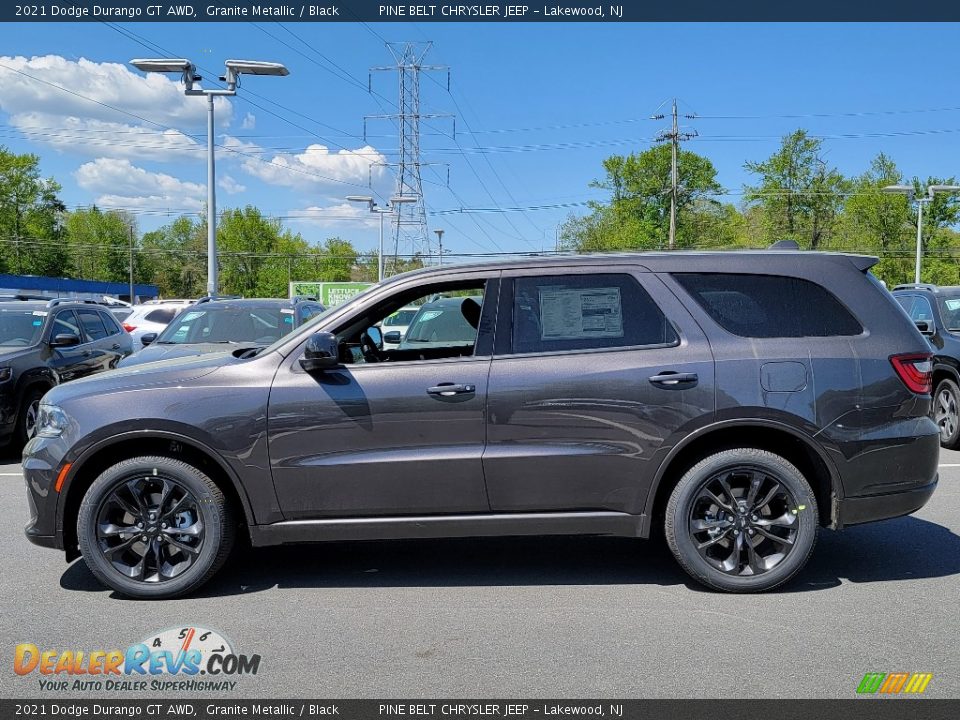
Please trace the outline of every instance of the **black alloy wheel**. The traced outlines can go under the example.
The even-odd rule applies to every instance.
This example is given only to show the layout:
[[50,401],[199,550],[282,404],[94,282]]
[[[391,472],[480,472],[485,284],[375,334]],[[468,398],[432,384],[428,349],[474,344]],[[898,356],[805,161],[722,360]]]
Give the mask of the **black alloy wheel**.
[[197,499],[181,484],[169,477],[139,474],[120,481],[101,503],[98,511],[96,532],[99,549],[117,571],[130,578],[149,583],[161,583],[177,577],[189,568],[202,550],[205,536],[204,525]]
[[77,520],[77,535],[82,556],[88,567],[103,584],[129,597],[160,599],[179,596],[194,590],[212,577],[226,560],[232,547],[236,528],[229,503],[218,485],[198,468],[176,459],[162,456],[144,456],[123,461],[105,470],[88,489],[81,503]]
[[686,472],[672,492],[667,505],[664,529],[667,541],[678,562],[694,579],[714,589],[732,592],[758,592],[771,589],[788,581],[806,564],[815,544],[819,522],[816,498],[807,480],[794,465],[774,453],[753,448],[740,448],[719,452],[700,461]]

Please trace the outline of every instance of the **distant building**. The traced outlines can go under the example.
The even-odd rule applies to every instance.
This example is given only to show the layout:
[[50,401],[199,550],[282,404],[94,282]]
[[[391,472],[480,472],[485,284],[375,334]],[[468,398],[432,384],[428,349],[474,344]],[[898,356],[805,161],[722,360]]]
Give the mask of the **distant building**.
[[129,283],[111,282],[26,275],[18,275],[0,274],[0,295],[8,295],[22,293],[46,295],[53,297],[100,300],[105,296],[136,303],[156,298],[160,295],[157,286],[150,284],[134,284],[134,300],[129,299]]

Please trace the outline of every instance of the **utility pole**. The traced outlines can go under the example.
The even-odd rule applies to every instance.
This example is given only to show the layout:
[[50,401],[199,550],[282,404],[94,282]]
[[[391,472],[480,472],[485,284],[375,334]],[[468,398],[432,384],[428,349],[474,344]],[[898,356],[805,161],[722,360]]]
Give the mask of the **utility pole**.
[[[668,249],[672,250],[675,246],[676,230],[676,220],[678,200],[678,162],[679,142],[697,137],[697,132],[693,130],[686,132],[680,131],[677,101],[675,97],[672,102],[671,123],[671,130],[662,132],[655,138],[659,142],[669,140],[671,144],[671,161],[670,218],[668,242]],[[651,117],[658,120],[666,118],[663,114],[658,114]],[[686,114],[685,118],[691,119],[695,118],[696,114]]]
[[132,226],[128,227],[129,233],[129,301],[132,306],[135,303],[134,296],[134,235]]
[[425,64],[424,59],[432,47],[432,43],[399,42],[386,44],[396,63],[390,66],[372,67],[368,86],[372,88],[372,71],[397,71],[399,87],[398,113],[364,116],[364,139],[366,139],[366,121],[372,119],[396,121],[399,132],[399,163],[378,163],[376,164],[396,168],[397,183],[395,190],[395,197],[411,198],[415,201],[397,208],[394,218],[394,266],[397,266],[402,226],[410,228],[411,254],[431,255],[420,168],[430,165],[421,161],[420,144],[420,120],[454,117],[447,113],[422,113],[420,107],[420,76],[423,71],[447,71],[447,90],[449,90],[449,68],[444,65]]

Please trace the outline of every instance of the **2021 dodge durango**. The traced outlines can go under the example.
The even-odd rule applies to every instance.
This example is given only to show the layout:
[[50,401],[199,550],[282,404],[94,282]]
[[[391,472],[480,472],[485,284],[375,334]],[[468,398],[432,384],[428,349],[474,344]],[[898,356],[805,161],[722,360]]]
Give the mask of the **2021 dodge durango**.
[[[853,255],[766,251],[583,256],[432,268],[399,275],[324,313],[265,349],[148,364],[56,387],[43,397],[37,435],[24,449],[23,466],[32,513],[25,533],[32,542],[82,558],[99,581],[125,595],[146,598],[174,597],[194,590],[215,575],[241,531],[257,546],[330,540],[569,534],[647,537],[662,532],[681,567],[700,583],[722,591],[749,592],[775,589],[798,573],[813,552],[819,526],[836,528],[908,514],[923,506],[936,488],[939,433],[930,416],[931,356],[927,342],[869,270],[877,259]],[[403,307],[437,297],[462,298],[464,320],[475,329],[474,341],[384,350],[377,323]]]

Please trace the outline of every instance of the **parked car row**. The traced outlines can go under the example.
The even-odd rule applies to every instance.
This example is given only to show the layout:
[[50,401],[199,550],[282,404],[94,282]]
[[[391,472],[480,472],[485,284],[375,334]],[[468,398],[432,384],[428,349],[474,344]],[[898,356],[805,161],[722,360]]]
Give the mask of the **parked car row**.
[[36,433],[40,399],[51,388],[62,383],[112,369],[170,358],[232,349],[261,347],[276,341],[324,310],[321,304],[309,298],[244,300],[240,298],[160,301],[125,307],[116,301],[77,300],[29,295],[0,296],[0,445],[12,441],[20,447]]
[[[819,527],[839,528],[912,513],[926,503],[937,487],[940,431],[930,415],[934,366],[930,343],[870,271],[876,257],[777,250],[764,252],[661,253],[504,260],[496,263],[435,267],[392,277],[295,330],[297,312],[272,314],[252,301],[223,301],[224,319],[253,328],[251,347],[124,368],[51,389],[39,404],[36,434],[23,451],[31,517],[25,533],[37,545],[61,549],[69,562],[80,555],[100,582],[130,597],[163,598],[189,593],[213,577],[241,532],[256,546],[337,540],[548,534],[664,536],[679,565],[697,582],[724,592],[755,592],[776,588],[796,576],[813,552]],[[213,346],[223,341],[210,302],[189,306],[147,349],[181,341]],[[404,334],[385,321],[416,306]]]

